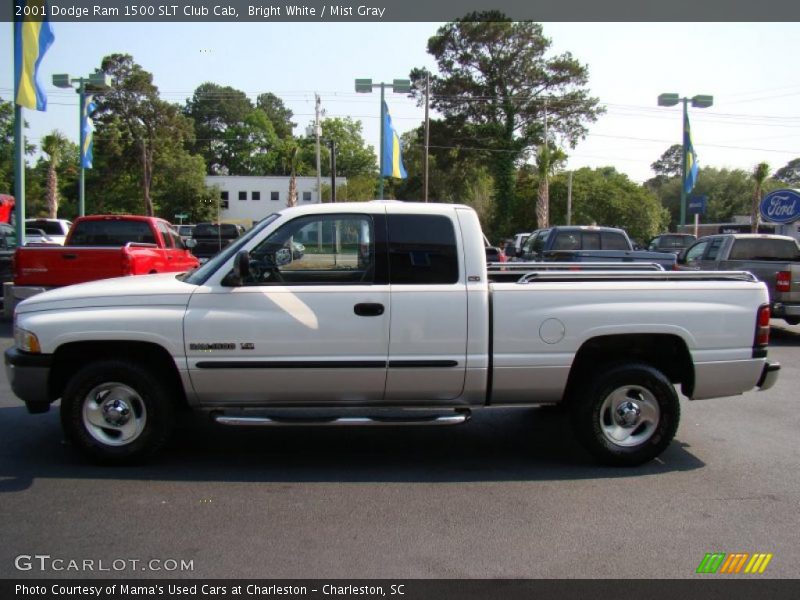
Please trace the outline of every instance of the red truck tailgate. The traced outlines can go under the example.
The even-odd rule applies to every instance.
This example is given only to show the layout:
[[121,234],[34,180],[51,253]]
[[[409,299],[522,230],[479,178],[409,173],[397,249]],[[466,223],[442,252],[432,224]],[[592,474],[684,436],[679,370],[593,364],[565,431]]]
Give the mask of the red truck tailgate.
[[120,276],[128,274],[127,258],[122,247],[95,248],[57,247],[23,247],[16,250],[14,261],[14,284],[20,285],[55,287]]

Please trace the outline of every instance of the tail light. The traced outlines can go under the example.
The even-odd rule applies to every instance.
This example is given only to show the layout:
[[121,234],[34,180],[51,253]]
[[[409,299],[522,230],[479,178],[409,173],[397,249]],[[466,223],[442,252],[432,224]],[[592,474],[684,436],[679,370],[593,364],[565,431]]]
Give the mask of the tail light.
[[122,257],[122,272],[123,276],[133,275],[133,267],[131,255],[127,252],[123,250]]
[[753,358],[761,358],[766,356],[766,349],[769,343],[770,327],[770,310],[769,305],[763,305],[758,308],[756,323],[756,328],[753,347]]
[[791,287],[791,275],[790,271],[781,271],[777,273],[776,282],[776,291],[781,292],[789,292]]

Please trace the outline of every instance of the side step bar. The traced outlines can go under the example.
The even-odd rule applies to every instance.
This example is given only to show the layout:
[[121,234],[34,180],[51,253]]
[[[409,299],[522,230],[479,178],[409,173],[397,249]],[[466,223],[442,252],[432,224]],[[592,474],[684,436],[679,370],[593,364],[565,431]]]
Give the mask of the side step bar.
[[212,419],[218,424],[233,426],[276,426],[280,427],[289,426],[414,426],[455,425],[467,422],[472,414],[468,411],[445,415],[434,415],[426,417],[409,418],[397,417],[370,417],[366,416],[338,417],[315,419],[302,418],[296,419],[284,419],[262,416],[234,416],[222,414],[212,415]]

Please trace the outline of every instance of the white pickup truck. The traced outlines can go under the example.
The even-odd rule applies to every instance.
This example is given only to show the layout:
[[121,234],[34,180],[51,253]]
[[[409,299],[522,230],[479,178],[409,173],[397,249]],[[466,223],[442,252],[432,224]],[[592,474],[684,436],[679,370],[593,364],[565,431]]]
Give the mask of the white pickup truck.
[[487,271],[482,232],[475,212],[466,206],[375,201],[289,208],[270,216],[207,263],[186,275],[165,274],[98,281],[46,292],[21,302],[15,311],[15,346],[5,353],[6,368],[12,388],[32,413],[47,411],[51,403],[61,398],[61,418],[68,439],[92,456],[113,463],[136,461],[163,446],[180,411],[203,410],[220,424],[260,426],[451,424],[467,421],[472,411],[501,407],[564,403],[570,411],[578,439],[603,463],[638,465],[659,455],[674,437],[680,416],[676,384],[692,400],[728,396],[774,385],[780,366],[767,360],[769,313],[767,288],[747,273],[623,272]]

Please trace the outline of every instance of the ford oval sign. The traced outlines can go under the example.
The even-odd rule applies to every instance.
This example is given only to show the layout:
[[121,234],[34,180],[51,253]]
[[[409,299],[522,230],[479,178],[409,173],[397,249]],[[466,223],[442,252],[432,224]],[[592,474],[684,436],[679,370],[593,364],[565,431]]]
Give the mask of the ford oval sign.
[[800,218],[800,191],[791,189],[782,189],[770,193],[763,198],[760,205],[760,214],[766,221],[778,223],[790,223]]

